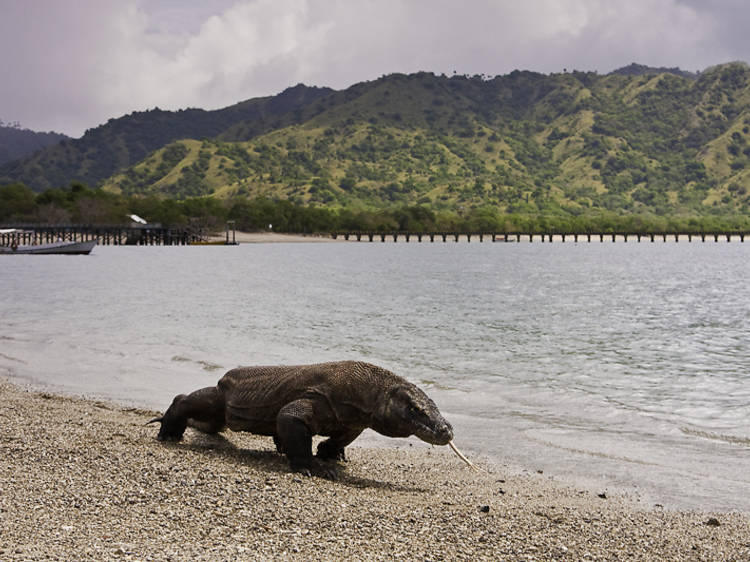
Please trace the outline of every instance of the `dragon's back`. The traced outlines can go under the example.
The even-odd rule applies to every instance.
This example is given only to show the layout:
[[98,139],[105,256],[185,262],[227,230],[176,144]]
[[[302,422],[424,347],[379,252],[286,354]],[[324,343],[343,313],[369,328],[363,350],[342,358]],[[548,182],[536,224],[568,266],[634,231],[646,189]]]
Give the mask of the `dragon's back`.
[[389,372],[365,363],[346,361],[311,365],[238,367],[227,372],[217,385],[225,400],[227,423],[231,429],[271,435],[275,432],[276,418],[280,409],[288,404],[311,394],[323,395],[335,401],[342,392],[351,396],[375,388],[386,379],[396,376]]

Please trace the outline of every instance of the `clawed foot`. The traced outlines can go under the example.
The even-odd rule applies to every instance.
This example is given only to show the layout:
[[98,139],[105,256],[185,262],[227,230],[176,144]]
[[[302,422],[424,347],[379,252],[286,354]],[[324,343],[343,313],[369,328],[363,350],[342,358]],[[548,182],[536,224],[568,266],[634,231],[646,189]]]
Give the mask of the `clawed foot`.
[[181,441],[187,425],[186,420],[178,420],[176,421],[166,415],[149,420],[145,425],[156,423],[160,423],[161,425],[157,437],[157,441],[168,442],[174,442]]
[[161,433],[157,436],[157,440],[163,442],[178,442],[182,440],[183,439],[183,435],[162,435]]
[[160,430],[157,436],[157,440],[164,442],[178,442],[183,439],[184,431],[184,427],[174,427],[174,425],[170,425],[166,424],[162,421],[162,425]]
[[303,464],[290,463],[291,469],[296,472],[309,477],[315,476],[335,481],[339,479],[340,473],[339,467],[334,464],[326,462],[323,462],[317,459],[311,459],[312,462]]
[[316,457],[321,460],[326,461],[346,461],[345,448],[331,445],[330,441],[323,441],[318,445]]

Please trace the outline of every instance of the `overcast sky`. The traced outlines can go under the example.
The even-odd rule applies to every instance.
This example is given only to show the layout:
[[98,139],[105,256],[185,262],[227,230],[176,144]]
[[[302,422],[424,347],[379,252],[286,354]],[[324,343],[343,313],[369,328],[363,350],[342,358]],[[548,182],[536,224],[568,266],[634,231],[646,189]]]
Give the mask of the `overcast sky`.
[[75,137],[113,117],[144,109],[219,108],[253,97],[275,94],[298,82],[340,89],[393,72],[429,71],[446,73],[499,75],[519,69],[548,73],[574,69],[607,72],[633,62],[694,70],[733,60],[750,60],[750,2],[743,0],[57,0],[0,0],[0,119],[40,131],[56,130]]

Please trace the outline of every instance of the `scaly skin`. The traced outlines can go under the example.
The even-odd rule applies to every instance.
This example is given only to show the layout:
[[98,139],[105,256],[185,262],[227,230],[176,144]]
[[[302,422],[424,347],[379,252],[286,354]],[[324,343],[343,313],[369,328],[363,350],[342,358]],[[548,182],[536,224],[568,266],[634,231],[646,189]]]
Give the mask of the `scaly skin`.
[[[405,437],[414,435],[431,444],[447,445],[453,437],[452,427],[442,416],[433,401],[419,388],[389,371],[368,363],[345,361],[301,366],[240,367],[227,372],[215,387],[204,388],[187,395],[178,395],[163,416],[152,421],[162,422],[157,439],[164,441],[180,441],[187,426],[209,433],[217,433],[225,428],[273,437],[279,452],[287,456],[291,469],[307,474],[314,472],[331,477],[335,476],[335,468],[326,461],[345,460],[345,449],[364,429],[369,428],[389,437]],[[317,448],[317,463],[312,454],[312,439],[314,435],[328,436]]]

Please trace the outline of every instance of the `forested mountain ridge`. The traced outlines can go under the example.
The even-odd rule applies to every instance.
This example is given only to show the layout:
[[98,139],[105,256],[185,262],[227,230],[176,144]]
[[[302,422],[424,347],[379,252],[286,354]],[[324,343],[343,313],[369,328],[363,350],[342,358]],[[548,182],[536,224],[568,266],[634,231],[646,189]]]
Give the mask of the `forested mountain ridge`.
[[[204,112],[188,116],[200,135],[176,129],[171,139],[149,154],[144,143],[144,158],[135,165],[109,166],[123,171],[110,177],[97,173],[95,153],[90,157],[87,177],[52,177],[37,169],[48,185],[62,185],[75,178],[125,194],[158,194],[178,198],[205,195],[224,197],[265,196],[301,204],[370,208],[417,204],[459,211],[488,206],[500,212],[581,214],[598,209],[626,213],[682,214],[747,212],[750,204],[750,143],[750,70],[743,62],[716,66],[695,75],[676,69],[652,69],[635,64],[606,75],[578,71],[546,75],[521,70],[499,77],[439,76],[429,73],[389,75],[339,91],[297,88],[299,95],[281,111],[270,110],[271,97],[242,103],[262,105],[263,111],[222,115],[227,119],[199,126]],[[29,175],[19,177],[6,167],[0,175],[38,187]],[[165,112],[137,114],[145,122],[166,120]],[[16,163],[16,170],[31,171],[31,160]],[[109,132],[113,122],[100,128]],[[69,153],[67,161],[81,157]]]
[[329,89],[297,85],[275,96],[251,99],[220,110],[187,109],[178,111],[165,111],[158,108],[142,112],[134,112],[87,131],[80,139],[69,139],[32,155],[0,166],[0,183],[21,182],[38,191],[49,188],[64,186],[75,180],[95,186],[118,171],[135,164],[152,152],[175,140],[189,138],[213,138],[238,123],[248,122],[248,135],[280,127],[290,122],[295,109],[308,106],[314,100],[329,93]]
[[57,143],[68,138],[65,135],[53,132],[37,132],[22,128],[18,125],[9,126],[4,124],[0,120],[0,165],[23,157],[31,154],[38,150]]

